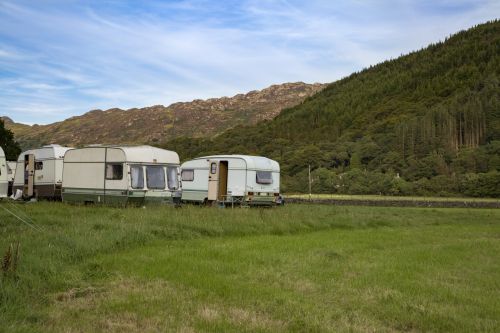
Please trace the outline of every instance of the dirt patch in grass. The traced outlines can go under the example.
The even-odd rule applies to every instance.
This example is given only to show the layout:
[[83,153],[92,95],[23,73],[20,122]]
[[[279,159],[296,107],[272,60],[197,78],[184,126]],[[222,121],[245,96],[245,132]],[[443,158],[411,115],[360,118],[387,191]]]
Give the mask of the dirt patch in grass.
[[55,295],[50,312],[48,327],[54,332],[161,332],[167,328],[173,328],[177,331],[189,332],[193,331],[189,326],[189,317],[180,318],[175,304],[183,292],[175,288],[165,281],[161,280],[155,280],[147,282],[124,278],[120,278],[104,285],[75,288]]
[[178,332],[194,332],[210,330],[211,327],[220,328],[242,328],[243,330],[286,331],[286,324],[280,320],[276,320],[263,313],[248,309],[216,303],[200,303],[194,291],[176,287],[164,280],[141,281],[130,278],[120,278],[105,285],[74,288],[54,295],[47,327],[56,332],[162,332],[166,330]]
[[265,314],[251,310],[238,307],[227,307],[220,305],[215,305],[209,306],[205,305],[199,309],[198,314],[199,318],[210,323],[221,322],[228,322],[231,326],[242,327],[252,330],[257,330],[255,329],[274,331],[283,331],[286,325],[282,321],[273,319]]
[[89,286],[90,287],[77,288],[73,288],[65,292],[57,293],[55,296],[56,301],[65,302],[79,298],[87,298],[91,297],[95,294],[97,294],[106,291],[102,288],[98,288]]
[[203,306],[198,312],[198,316],[207,321],[214,321],[219,319],[220,318],[220,314],[218,310],[214,308],[209,308],[211,307]]
[[245,309],[239,308],[229,308],[228,312],[228,320],[239,326],[243,326],[247,327],[251,329],[266,329],[274,332],[283,330],[285,328],[285,324],[281,321],[272,319],[265,314]]

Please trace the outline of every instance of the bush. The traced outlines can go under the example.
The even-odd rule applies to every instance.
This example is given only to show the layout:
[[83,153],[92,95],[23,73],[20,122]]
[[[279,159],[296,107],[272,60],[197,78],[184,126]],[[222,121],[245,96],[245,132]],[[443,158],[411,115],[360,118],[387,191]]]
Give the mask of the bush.
[[500,172],[496,171],[491,172],[476,174],[467,174],[463,176],[460,182],[459,188],[461,193],[467,196],[478,197],[487,197],[500,198]]

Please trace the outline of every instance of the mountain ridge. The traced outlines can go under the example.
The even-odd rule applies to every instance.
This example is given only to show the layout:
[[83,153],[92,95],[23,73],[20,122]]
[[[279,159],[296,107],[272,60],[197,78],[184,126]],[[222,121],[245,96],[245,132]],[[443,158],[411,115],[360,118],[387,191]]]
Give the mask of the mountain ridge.
[[52,143],[75,146],[94,143],[131,144],[160,142],[180,136],[202,137],[215,135],[240,124],[254,124],[260,121],[272,119],[285,108],[301,103],[307,97],[322,90],[326,85],[320,83],[308,84],[301,82],[274,84],[261,90],[254,90],[244,94],[237,94],[231,97],[196,99],[189,102],[176,102],[167,106],[159,105],[124,110],[119,108],[113,108],[105,110],[95,109],[78,116],[74,116],[59,122],[45,125],[29,125],[13,122],[10,118],[6,119],[6,127],[13,131],[17,139],[24,148],[33,147],[43,144]]

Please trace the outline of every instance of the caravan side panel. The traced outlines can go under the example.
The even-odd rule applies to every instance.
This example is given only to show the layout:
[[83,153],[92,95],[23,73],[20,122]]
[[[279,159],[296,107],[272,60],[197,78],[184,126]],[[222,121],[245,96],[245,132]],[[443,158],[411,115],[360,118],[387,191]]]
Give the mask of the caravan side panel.
[[22,188],[22,187],[24,183],[24,167],[23,162],[19,162],[19,160],[16,164],[16,168],[14,173],[14,177],[13,186],[17,186]]
[[182,180],[182,201],[197,202],[203,202],[208,196],[208,179],[209,173],[207,160],[204,159],[194,160],[183,163],[181,167],[181,178],[182,176],[182,170],[193,170],[193,180]]
[[228,194],[237,197],[243,197],[245,194],[246,176],[246,172],[247,166],[245,160],[238,158],[226,158],[228,159],[221,158],[221,160],[228,160],[228,181],[227,190]]
[[[56,181],[56,159],[51,159],[39,160],[35,158],[35,174],[34,172],[35,185],[39,186],[50,185],[54,185]],[[62,176],[62,172],[60,176]]]
[[121,163],[126,161],[126,157],[124,151],[118,148],[107,148],[106,151],[106,162],[114,162]]
[[64,160],[63,175],[63,189],[62,196],[64,202],[92,202],[96,203],[103,202],[104,194],[104,186],[105,166],[104,162],[105,150],[102,148],[88,148],[72,150],[67,152]]
[[7,162],[2,150],[0,147],[0,198],[5,197],[7,196],[8,192],[8,179]]
[[[52,158],[50,159],[35,159],[34,186],[34,191],[39,198],[59,198],[60,194],[60,184],[56,184],[56,160]],[[24,177],[25,173],[24,166],[24,160],[18,161],[14,177],[13,192],[14,192],[18,189],[23,190],[24,184]]]
[[[104,190],[105,194],[104,202],[109,204],[118,205],[126,205],[128,198],[128,168],[125,162],[126,158],[125,154],[123,150],[119,148],[106,148],[106,167],[113,165],[121,166],[121,178],[114,179],[105,177],[105,186]],[[105,171],[105,176],[107,171],[108,174],[110,170]]]
[[[249,204],[258,205],[265,205],[274,204],[276,200],[275,193],[280,193],[279,186],[280,176],[279,172],[275,171],[265,170],[248,170],[247,175],[247,191],[254,194],[247,196],[247,200]],[[256,178],[256,173],[259,171],[271,172],[272,182],[271,184],[258,184]]]
[[70,188],[76,188],[89,189],[104,190],[104,174],[105,168],[104,163],[100,162],[93,163],[83,162],[77,162],[73,163],[64,163],[63,182],[63,186],[66,190]]
[[[56,185],[56,160],[52,158],[50,159],[43,159],[37,160],[35,157],[34,189],[37,197],[60,197],[60,184]],[[41,165],[38,168],[37,165]],[[61,173],[60,177],[63,175]]]

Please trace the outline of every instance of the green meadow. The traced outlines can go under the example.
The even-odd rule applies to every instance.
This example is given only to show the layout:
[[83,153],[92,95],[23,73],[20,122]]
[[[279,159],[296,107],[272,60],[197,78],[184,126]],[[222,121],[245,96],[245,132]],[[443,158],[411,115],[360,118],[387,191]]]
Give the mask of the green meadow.
[[[291,205],[270,209],[227,209],[186,206],[179,208],[160,206],[124,209],[107,207],[72,206],[47,202],[15,205],[0,201],[0,253],[4,260],[9,245],[19,243],[18,265],[7,265],[0,274],[0,332],[308,332],[369,331],[465,331],[498,332],[500,328],[500,209],[446,209]],[[4,209],[9,210],[30,223],[35,222],[35,229],[15,218]]]

